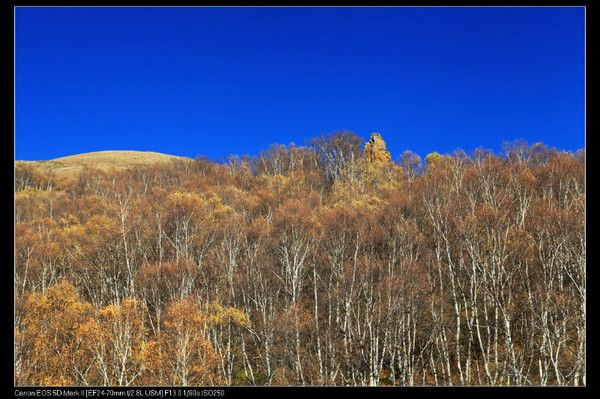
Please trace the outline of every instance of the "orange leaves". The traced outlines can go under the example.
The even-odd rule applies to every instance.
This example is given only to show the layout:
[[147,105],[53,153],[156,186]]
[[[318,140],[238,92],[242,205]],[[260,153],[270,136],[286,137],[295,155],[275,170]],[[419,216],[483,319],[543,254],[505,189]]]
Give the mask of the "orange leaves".
[[49,322],[55,323],[57,327],[69,329],[70,323],[77,323],[85,318],[92,309],[90,305],[81,301],[78,293],[73,285],[64,281],[47,289],[45,293],[41,294],[32,294],[28,299],[27,305],[30,314],[43,319],[47,317]]
[[[163,366],[162,361],[163,356],[159,342],[152,340],[153,341],[141,342],[139,348],[133,355],[133,360],[137,362],[143,362],[145,369],[151,372],[159,372]],[[143,375],[141,379],[145,379]]]
[[29,295],[26,301],[21,333],[26,345],[31,347],[30,359],[35,362],[31,368],[28,383],[36,385],[42,385],[50,382],[65,385],[74,383],[76,378],[70,366],[76,357],[79,340],[78,332],[93,316],[93,309],[88,303],[82,302],[75,288],[70,283],[63,282],[51,287],[44,293]]
[[165,328],[168,330],[186,331],[191,330],[201,330],[204,326],[205,316],[201,314],[199,306],[193,298],[189,297],[188,298],[171,303],[167,309],[165,323]]
[[146,326],[144,305],[137,299],[128,298],[117,304],[109,304],[96,311],[90,304],[81,300],[75,288],[67,281],[50,287],[45,293],[27,295],[24,307],[24,317],[15,333],[20,346],[28,351],[26,368],[17,377],[19,382],[34,385],[54,384],[61,385],[75,385],[83,382],[94,385],[130,385],[138,381],[156,383],[159,374],[167,372],[166,384],[181,384],[204,385],[218,382],[217,356],[207,336],[207,328],[231,323],[242,327],[250,324],[248,316],[235,308],[212,304],[202,310],[195,300],[190,297],[169,303],[162,326],[162,334],[152,340]]
[[111,370],[103,376],[107,385],[129,385],[135,382],[140,373],[145,369],[145,355],[144,350],[147,343],[147,329],[144,324],[145,315],[143,305],[139,300],[128,298],[117,305],[110,304],[99,310],[96,315],[96,326],[90,326],[89,331],[94,333],[95,342],[89,342],[89,349],[94,355],[97,362],[96,366],[101,370]]
[[217,356],[211,344],[206,338],[205,334],[208,324],[225,321],[229,317],[241,317],[234,312],[217,307],[213,309],[217,311],[211,314],[203,313],[194,298],[188,298],[173,302],[168,306],[164,323],[164,332],[161,337],[160,345],[162,349],[163,361],[162,369],[168,372],[170,385],[207,385],[219,382]]
[[[552,369],[549,343],[570,356],[560,358],[557,368],[567,382],[584,355],[583,299],[585,295],[584,156],[548,151],[541,146],[515,149],[507,158],[483,151],[428,156],[426,169],[415,154],[405,153],[399,164],[366,165],[360,154],[360,139],[346,133],[315,141],[318,148],[278,147],[258,158],[237,158],[224,165],[201,160],[192,165],[157,165],[103,173],[85,169],[68,191],[29,188],[16,193],[15,362],[18,384],[137,385],[191,385],[255,383],[360,384],[372,382],[400,384],[460,383],[458,362],[470,384],[515,381],[511,370],[530,370],[524,378],[536,384],[539,361]],[[520,358],[537,366],[529,368]]]

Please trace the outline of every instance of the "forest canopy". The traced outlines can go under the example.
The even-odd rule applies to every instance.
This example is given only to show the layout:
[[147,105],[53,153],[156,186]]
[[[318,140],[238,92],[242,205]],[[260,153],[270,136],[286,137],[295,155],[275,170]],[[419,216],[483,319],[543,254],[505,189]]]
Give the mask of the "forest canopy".
[[87,166],[66,180],[34,163],[15,163],[15,364],[17,385],[585,385],[585,152],[560,152],[542,144],[508,143],[501,155],[480,148],[472,153],[430,154],[424,159],[407,150],[394,161],[370,161],[363,157],[363,140],[349,131],[316,138],[307,146],[273,145],[256,156],[232,157],[222,164],[202,158],[108,170]]

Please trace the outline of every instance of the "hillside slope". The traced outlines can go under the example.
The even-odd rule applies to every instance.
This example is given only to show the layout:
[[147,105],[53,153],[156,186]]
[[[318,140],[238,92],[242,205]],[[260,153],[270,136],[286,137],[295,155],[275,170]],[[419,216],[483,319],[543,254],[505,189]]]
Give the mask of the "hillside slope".
[[100,151],[73,155],[58,158],[46,161],[16,161],[32,164],[44,170],[53,172],[58,178],[67,178],[79,172],[86,166],[90,166],[101,170],[108,171],[114,169],[123,169],[137,165],[149,165],[159,163],[166,163],[175,160],[191,160],[188,158],[154,152],[134,151]]

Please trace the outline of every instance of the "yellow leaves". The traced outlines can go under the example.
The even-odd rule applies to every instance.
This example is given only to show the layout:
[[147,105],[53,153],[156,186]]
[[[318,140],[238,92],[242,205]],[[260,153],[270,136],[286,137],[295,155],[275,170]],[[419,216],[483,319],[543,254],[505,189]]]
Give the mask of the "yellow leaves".
[[372,192],[364,190],[358,191],[351,186],[341,183],[335,183],[331,199],[334,204],[345,204],[351,207],[364,209],[372,212],[380,209],[386,204],[386,200],[378,196],[376,192]]
[[213,193],[211,193],[209,198],[207,202],[208,208],[215,219],[220,219],[224,217],[233,213],[235,211],[230,206],[223,204],[223,203],[220,197]]
[[59,224],[65,228],[72,225],[80,223],[79,222],[79,218],[72,214],[70,214],[65,217],[60,218],[59,220]]
[[373,164],[366,162],[355,162],[354,165],[343,173],[341,178],[334,183],[330,199],[332,203],[341,203],[356,207],[365,208],[371,212],[379,210],[384,206],[389,203],[392,196],[404,187],[404,174],[401,167],[394,163],[378,164]]
[[211,314],[202,312],[197,302],[193,298],[190,297],[173,302],[168,306],[161,336],[161,349],[164,355],[163,362],[163,371],[170,373],[170,381],[174,384],[205,384],[210,383],[217,377],[217,358],[212,346],[205,336],[207,326],[215,320],[225,320],[227,316],[243,320],[239,315],[221,311]]
[[160,349],[160,345],[158,341],[153,340],[148,342],[142,342],[140,346],[139,350],[136,355],[136,360],[143,361],[146,363],[146,367],[153,369],[155,369],[154,360],[158,360],[161,356]]
[[115,339],[122,341],[124,340],[130,342],[133,347],[134,351],[133,355],[138,350],[142,343],[146,334],[146,328],[143,322],[144,319],[143,306],[139,300],[131,298],[126,298],[119,304],[109,304],[97,312],[97,319],[101,333],[102,339],[107,342],[111,342]]
[[430,167],[440,162],[444,159],[444,156],[440,154],[437,152],[433,152],[428,154],[425,158],[426,163],[428,167]]
[[62,316],[71,316],[75,318],[79,318],[83,317],[85,312],[91,311],[91,305],[80,302],[80,298],[74,286],[64,281],[47,289],[45,293],[41,294],[32,294],[28,302],[29,310],[44,312],[47,310],[51,310],[58,315],[51,314],[45,315],[40,314],[39,316],[51,317]]
[[100,327],[98,323],[95,319],[89,319],[88,321],[80,325],[78,328],[77,337],[82,341],[92,342],[96,342],[99,338],[100,334]]
[[280,190],[286,187],[290,180],[289,175],[276,174],[274,175],[261,175],[259,179],[263,180],[267,187],[272,190]]
[[261,205],[261,201],[259,196],[255,192],[251,191],[244,190],[234,186],[230,187],[224,187],[220,192],[223,198],[227,200],[227,202],[233,205],[237,209],[243,209],[249,211],[253,211]]
[[20,199],[26,199],[37,196],[37,194],[42,191],[40,190],[29,188],[31,189],[27,189],[19,191],[15,191],[15,199],[19,200]]
[[141,318],[142,306],[143,306],[139,300],[131,298],[126,298],[118,305],[111,304],[106,306],[99,311],[99,315],[103,318],[112,318],[120,317],[133,318]]
[[225,307],[218,303],[212,303],[205,306],[203,311],[193,298],[189,297],[187,298],[173,302],[168,306],[166,318],[164,323],[167,329],[181,329],[192,328],[202,330],[206,327],[212,325],[222,325],[228,323],[232,323],[237,325],[246,327],[250,326],[250,320],[248,315],[242,311],[232,307]]
[[232,323],[241,326],[246,327],[250,327],[250,320],[247,314],[239,310],[232,307],[228,307],[226,308],[221,305],[217,303],[215,303],[208,306],[207,309],[208,315],[207,320],[208,324],[221,325],[228,323]]
[[86,231],[91,234],[96,234],[100,235],[105,233],[110,232],[116,229],[116,222],[112,220],[108,217],[103,215],[96,215],[98,216],[93,216],[86,221],[85,226]]
[[98,313],[98,316],[102,319],[106,319],[111,320],[109,319],[116,317],[114,316],[118,314],[118,309],[115,305],[110,304],[101,309]]
[[167,206],[177,208],[194,209],[198,208],[202,208],[205,204],[204,199],[197,194],[192,192],[183,192],[180,191],[169,194],[167,198]]
[[[421,326],[425,340],[436,321],[454,326],[451,312],[433,321],[421,303],[445,310],[453,282],[475,284],[481,303],[488,304],[493,268],[500,263],[517,285],[528,264],[533,292],[544,291],[545,280],[536,278],[545,270],[545,258],[556,254],[556,269],[577,271],[586,249],[582,230],[585,195],[582,160],[559,156],[534,167],[525,161],[516,163],[492,156],[428,155],[425,174],[415,154],[403,157],[404,172],[395,163],[369,164],[355,155],[331,162],[289,153],[284,165],[262,173],[257,165],[251,164],[253,175],[243,165],[209,165],[209,170],[176,168],[136,169],[117,177],[110,174],[100,178],[91,170],[78,186],[60,194],[33,190],[18,191],[15,262],[17,271],[16,344],[27,370],[20,380],[28,383],[79,384],[85,380],[74,372],[90,372],[84,378],[91,384],[115,384],[119,359],[127,366],[126,379],[141,373],[133,384],[166,385],[173,383],[199,384],[215,381],[219,366],[230,384],[242,381],[264,383],[296,381],[288,356],[294,353],[293,330],[298,329],[300,361],[307,383],[319,382],[314,343],[331,335],[331,355],[336,355],[342,334],[354,334],[352,323],[341,332],[325,319],[348,294],[358,318],[372,316],[374,324],[393,316],[389,326]],[[29,294],[65,275],[69,275],[99,308],[93,310],[69,284],[62,283],[43,292]],[[547,291],[557,306],[574,307],[563,294]],[[522,310],[518,292],[514,304],[506,308],[511,317]],[[286,306],[288,288],[297,289],[294,306]],[[266,349],[272,361],[268,376],[264,368]],[[565,280],[565,291],[571,293],[577,281]],[[339,367],[355,367],[354,355]],[[140,302],[122,297],[134,292]],[[471,262],[483,278],[472,275]],[[395,303],[380,301],[388,295]],[[445,267],[455,260],[455,270]],[[389,378],[387,369],[379,377]],[[461,345],[469,342],[462,334]]]
[[72,371],[69,366],[76,360],[78,344],[82,341],[79,332],[91,334],[94,328],[90,320],[93,316],[93,310],[90,304],[82,301],[74,286],[64,281],[49,288],[43,293],[37,293],[29,295],[26,300],[21,336],[33,352],[32,356],[36,359],[44,359],[51,354],[51,358],[31,377],[30,383],[39,384],[52,383],[58,385],[70,384],[73,380]]
[[86,230],[84,225],[78,224],[74,224],[76,225],[72,225],[65,227],[64,232],[67,236],[73,236],[75,237],[80,236],[85,234]]
[[72,219],[67,219],[69,223],[74,222],[77,224],[70,224],[63,228],[63,232],[68,240],[72,242],[82,242],[89,241],[93,242],[109,235],[116,230],[117,226],[116,221],[115,221],[104,215],[97,215],[90,218],[84,223],[79,223]]
[[293,198],[306,195],[309,190],[309,184],[306,180],[307,176],[300,172],[292,172],[285,175],[278,174],[272,175],[262,175],[257,178],[259,184],[263,189],[258,194],[264,197],[268,196],[267,193],[271,193],[276,198],[286,197],[287,198]]
[[145,372],[141,374],[139,382],[142,385],[154,385],[158,382],[160,382],[160,376],[165,368],[166,357],[160,342],[155,340],[145,342],[141,342],[137,351],[135,351],[132,357],[134,361],[142,364]]
[[78,327],[76,331],[77,343],[74,354],[80,363],[85,360],[90,365],[87,369],[90,374],[87,378],[99,378],[104,375],[103,379],[97,380],[95,384],[126,385],[136,380],[140,372],[145,369],[145,361],[149,348],[146,343],[147,330],[144,325],[144,313],[140,302],[135,299],[127,298],[118,304],[110,304],[95,312],[89,320]]
[[68,386],[73,385],[72,380],[73,379],[63,376],[48,376],[43,378],[42,383],[39,385],[44,386]]
[[204,219],[209,222],[217,221],[234,212],[233,208],[223,203],[221,198],[215,193],[208,193],[205,198],[194,192],[186,192],[178,191],[168,195],[166,203],[166,210],[175,216],[180,215],[190,216],[194,219],[199,220]]

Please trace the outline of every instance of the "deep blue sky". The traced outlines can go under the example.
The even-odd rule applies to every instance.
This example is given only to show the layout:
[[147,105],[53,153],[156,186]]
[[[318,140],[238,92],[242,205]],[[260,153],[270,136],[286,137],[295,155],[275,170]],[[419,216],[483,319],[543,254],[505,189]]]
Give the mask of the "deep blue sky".
[[373,130],[381,132],[395,160],[407,148],[423,156],[432,151],[450,152],[459,147],[469,151],[481,146],[499,151],[504,141],[522,138],[532,143],[540,141],[566,151],[584,147],[584,8],[569,8],[16,8],[16,159],[48,159],[71,154],[112,149],[145,150],[194,157],[200,154],[219,161],[229,154],[256,154],[273,143],[305,144],[309,138],[339,130],[351,130],[366,139]]

